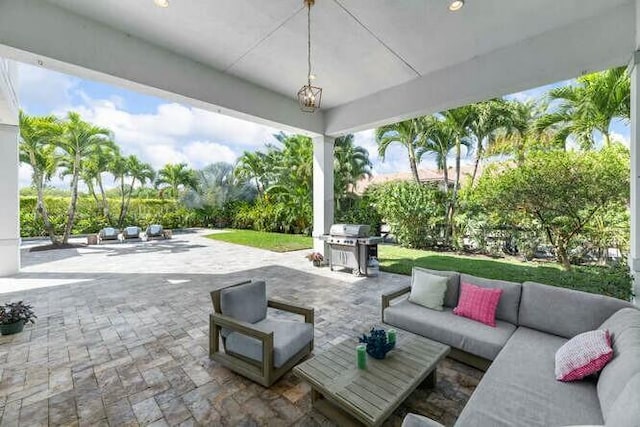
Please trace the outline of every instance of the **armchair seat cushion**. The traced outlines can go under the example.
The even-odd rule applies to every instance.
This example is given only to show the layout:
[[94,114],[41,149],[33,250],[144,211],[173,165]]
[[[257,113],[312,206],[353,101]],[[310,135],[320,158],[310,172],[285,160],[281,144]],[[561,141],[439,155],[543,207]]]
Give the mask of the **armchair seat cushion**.
[[[273,332],[274,336],[273,365],[277,368],[282,366],[297,353],[313,341],[314,335],[313,325],[306,323],[295,321],[267,318],[253,324],[255,328],[265,332]],[[236,332],[231,332],[226,339],[226,351],[235,353],[259,362],[263,361],[262,354],[262,342],[258,339]]]

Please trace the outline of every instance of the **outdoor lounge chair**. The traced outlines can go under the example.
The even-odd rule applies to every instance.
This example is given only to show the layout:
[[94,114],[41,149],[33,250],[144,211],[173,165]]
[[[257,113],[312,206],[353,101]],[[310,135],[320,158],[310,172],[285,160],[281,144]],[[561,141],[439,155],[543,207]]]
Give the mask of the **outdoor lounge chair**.
[[105,227],[100,230],[98,234],[98,243],[101,243],[103,241],[117,241],[118,239],[118,230],[112,227]]
[[158,224],[152,224],[147,227],[145,234],[147,239],[160,238],[165,238],[165,236],[164,231],[162,226]]
[[[314,338],[314,310],[266,298],[266,285],[264,281],[246,281],[232,286],[211,292],[214,311],[210,316],[210,357],[230,369],[266,387],[270,386],[311,352],[313,348]],[[271,318],[267,317],[267,307],[303,315],[304,322]],[[224,351],[220,350],[220,336]]]
[[138,239],[140,239],[140,235],[141,231],[140,227],[134,226],[129,226],[124,229],[122,233],[122,237],[123,241]]

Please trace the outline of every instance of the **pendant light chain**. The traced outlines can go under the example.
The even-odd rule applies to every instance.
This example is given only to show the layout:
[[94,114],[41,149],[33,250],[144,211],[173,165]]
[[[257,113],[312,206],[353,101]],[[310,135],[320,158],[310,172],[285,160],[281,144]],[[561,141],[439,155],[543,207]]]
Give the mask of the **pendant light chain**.
[[311,44],[311,8],[314,4],[316,0],[304,0],[304,4],[307,8],[307,63],[308,67],[307,78],[307,83],[298,91],[297,95],[301,110],[304,112],[312,113],[320,108],[322,95],[322,88],[317,86],[312,86],[311,79],[312,81]]
[[308,81],[309,87],[311,84],[311,27],[310,29],[311,23],[310,14],[311,6],[311,2],[307,0],[308,18]]

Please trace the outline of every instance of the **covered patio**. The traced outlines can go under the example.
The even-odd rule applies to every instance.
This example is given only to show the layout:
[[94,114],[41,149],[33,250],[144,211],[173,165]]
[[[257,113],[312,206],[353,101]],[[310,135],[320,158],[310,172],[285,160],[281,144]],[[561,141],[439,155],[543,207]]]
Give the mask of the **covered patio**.
[[[208,316],[211,311],[210,291],[251,277],[266,278],[270,294],[286,300],[311,305],[316,309],[316,351],[321,351],[332,343],[357,335],[379,321],[380,294],[408,283],[408,277],[383,273],[378,279],[364,279],[316,269],[301,261],[303,252],[280,254],[213,241],[195,233],[177,236],[171,241],[116,245],[62,251],[28,252],[24,249],[23,273],[11,279],[0,279],[0,287],[16,286],[23,290],[0,294],[2,299],[27,299],[38,308],[39,320],[20,335],[0,337],[0,425],[289,425],[310,426],[331,424],[320,413],[311,410],[309,386],[290,373],[268,390],[208,360]],[[440,377],[436,391],[417,390],[386,424],[398,425],[406,412],[423,413],[448,425],[453,423],[480,379],[481,372],[448,359],[439,371]]]
[[[534,2],[507,2],[499,0],[467,0],[460,11],[449,11],[449,1],[317,0],[312,13],[314,84],[323,87],[322,108],[314,113],[301,112],[295,94],[307,80],[306,10],[301,0],[270,2],[248,0],[155,2],[169,7],[156,7],[153,1],[20,0],[0,3],[0,76],[0,292],[19,287],[2,298],[28,300],[38,308],[39,323],[18,336],[0,338],[0,424],[163,425],[215,424],[228,425],[326,425],[328,421],[309,407],[309,388],[290,374],[270,389],[264,389],[210,361],[207,354],[209,291],[249,277],[265,277],[272,294],[316,308],[316,348],[320,350],[346,337],[353,337],[380,320],[380,295],[408,282],[408,278],[383,273],[378,279],[360,279],[301,268],[287,258],[205,240],[197,235],[148,245],[29,254],[20,251],[18,187],[18,106],[14,60],[112,84],[310,137],[314,142],[313,230],[315,250],[323,252],[326,244],[318,237],[327,233],[333,221],[333,140],[339,136],[555,82],[612,67],[628,65],[632,81],[631,124],[631,271],[640,276],[640,155],[638,151],[640,108],[640,0],[538,0]],[[447,358],[435,392],[415,391],[387,422],[396,426],[408,411],[423,414],[451,426],[483,374]],[[636,296],[640,290],[640,280],[635,280]]]

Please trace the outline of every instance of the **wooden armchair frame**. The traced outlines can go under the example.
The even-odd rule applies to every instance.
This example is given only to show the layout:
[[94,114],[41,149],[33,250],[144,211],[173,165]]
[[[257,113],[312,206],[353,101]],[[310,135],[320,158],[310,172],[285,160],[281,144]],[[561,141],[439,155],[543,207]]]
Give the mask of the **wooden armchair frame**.
[[[273,355],[274,341],[273,332],[268,333],[257,329],[250,323],[244,322],[221,314],[220,299],[222,289],[211,292],[211,296],[214,312],[210,317],[209,357],[230,369],[266,387],[270,386],[310,353],[313,349],[313,341],[304,347],[279,368],[275,368],[273,364]],[[257,339],[262,342],[263,361],[257,361],[226,350],[226,338],[221,336],[222,327]],[[267,302],[268,307],[304,316],[305,323],[314,324],[314,309],[308,307],[291,304],[283,301],[270,299]],[[245,281],[229,286],[233,287],[252,282]],[[220,347],[220,341],[222,341],[223,352]]]

